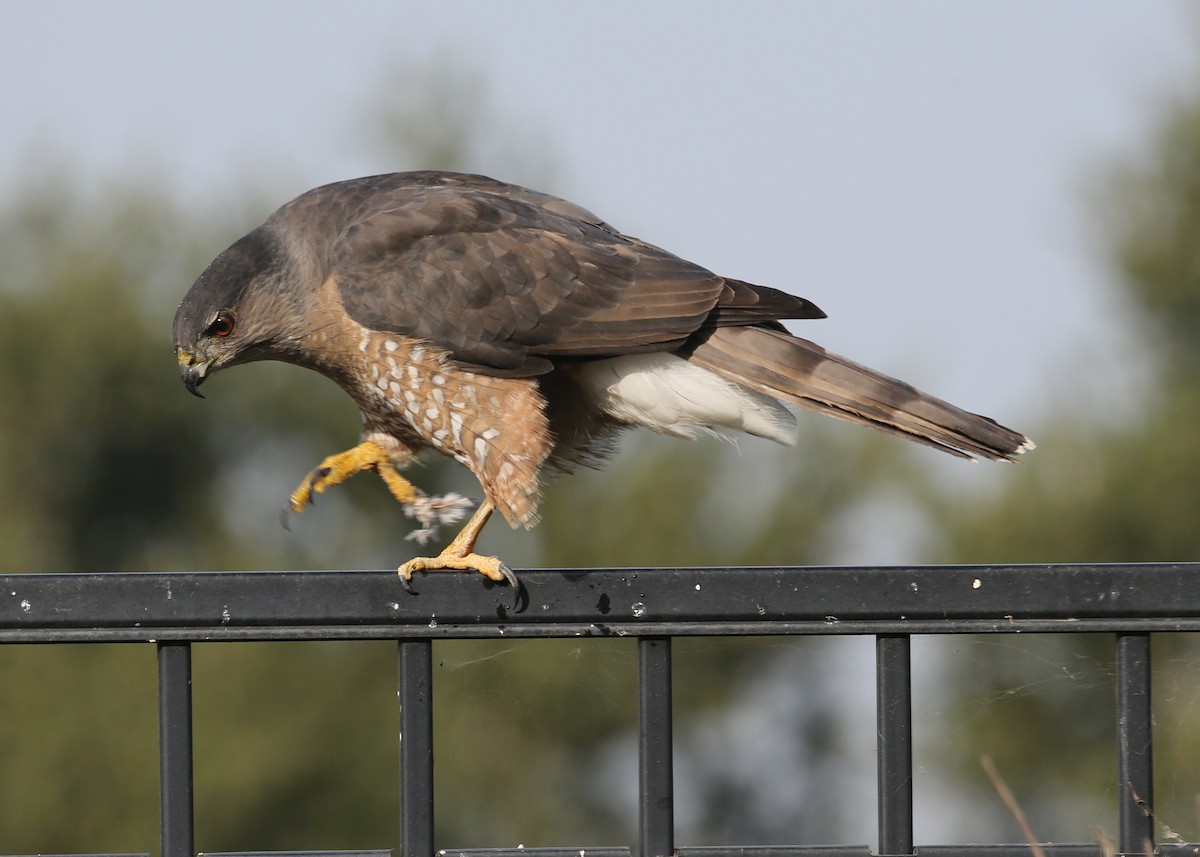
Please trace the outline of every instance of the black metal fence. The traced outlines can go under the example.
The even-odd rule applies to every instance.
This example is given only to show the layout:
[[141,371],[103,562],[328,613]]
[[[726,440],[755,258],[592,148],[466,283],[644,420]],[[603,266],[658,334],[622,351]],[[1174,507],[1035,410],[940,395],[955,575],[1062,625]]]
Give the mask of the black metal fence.
[[[139,642],[158,646],[162,857],[190,857],[194,854],[191,645],[200,641],[391,639],[398,640],[401,771],[399,857],[431,857],[434,853],[432,641],[445,638],[630,636],[637,638],[639,673],[639,835],[636,843],[605,848],[448,849],[446,857],[719,857],[865,857],[869,855],[1028,855],[1029,844],[919,845],[913,843],[911,635],[1097,631],[1112,634],[1117,670],[1114,716],[1117,728],[1118,838],[1114,845],[1121,854],[1196,855],[1200,847],[1175,843],[1154,845],[1150,639],[1155,632],[1200,631],[1200,564],[945,567],[533,570],[520,573],[525,590],[517,604],[512,589],[483,583],[477,575],[428,576],[420,580],[420,596],[403,593],[393,572],[302,572],[26,575],[0,576],[0,643]],[[695,635],[874,635],[876,642],[878,746],[878,853],[865,846],[689,847],[675,843],[672,761],[671,638]],[[1084,843],[1044,845],[1047,855],[1102,855],[1100,844]],[[333,853],[383,857],[390,851]]]

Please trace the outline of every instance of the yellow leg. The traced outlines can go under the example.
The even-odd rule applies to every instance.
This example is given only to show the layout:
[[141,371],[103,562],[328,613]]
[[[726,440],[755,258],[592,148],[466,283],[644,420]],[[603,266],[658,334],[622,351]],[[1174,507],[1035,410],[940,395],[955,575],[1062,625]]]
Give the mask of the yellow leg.
[[314,496],[364,470],[375,470],[398,502],[405,504],[411,503],[416,497],[416,491],[410,482],[400,475],[387,452],[373,441],[366,441],[351,449],[324,459],[290,495],[288,507],[295,512],[300,512],[313,501]]
[[456,537],[437,557],[416,557],[399,566],[398,572],[407,589],[413,574],[420,571],[477,571],[492,580],[498,582],[507,581],[514,589],[518,587],[516,576],[508,567],[496,557],[482,556],[474,553],[474,544],[494,510],[493,502],[485,499]]

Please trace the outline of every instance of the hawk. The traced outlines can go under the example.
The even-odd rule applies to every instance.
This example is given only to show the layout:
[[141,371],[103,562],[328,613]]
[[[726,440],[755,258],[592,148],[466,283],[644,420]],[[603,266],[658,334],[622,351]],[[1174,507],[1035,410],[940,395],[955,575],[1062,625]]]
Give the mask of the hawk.
[[517,582],[505,563],[475,552],[476,539],[495,509],[514,527],[536,524],[542,476],[603,462],[621,429],[636,426],[687,439],[723,428],[793,444],[797,421],[784,402],[874,428],[966,458],[1010,460],[1034,446],[1025,436],[790,334],[780,320],[824,318],[813,302],[770,288],[728,278],[620,231],[578,205],[550,195],[476,175],[423,171],[366,177],[325,185],[298,196],[215,258],[183,298],[173,321],[173,338],[183,382],[192,393],[215,370],[256,360],[279,360],[316,370],[341,385],[363,412],[360,444],[323,460],[289,497],[288,507],[299,512],[319,493],[363,470],[375,470],[398,502],[412,505],[424,496],[400,473],[421,451],[434,450],[466,466],[480,482],[485,498],[458,535],[437,557],[416,557],[398,568],[405,585],[417,570],[476,570],[494,581]]

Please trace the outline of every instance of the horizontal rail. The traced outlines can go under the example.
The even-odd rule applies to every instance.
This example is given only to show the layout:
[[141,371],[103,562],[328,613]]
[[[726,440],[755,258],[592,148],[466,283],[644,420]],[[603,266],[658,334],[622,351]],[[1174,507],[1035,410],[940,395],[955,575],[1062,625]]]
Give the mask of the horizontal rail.
[[432,574],[417,579],[418,595],[407,594],[392,571],[14,574],[0,576],[0,642],[169,641],[556,636],[640,636],[903,633],[907,634],[1086,631],[1200,631],[1200,563],[1147,564],[866,567],[620,569],[587,571],[542,569],[518,572],[525,591],[518,593],[473,574]]
[[384,849],[374,850],[314,850],[292,851],[238,851],[216,852],[200,852],[199,857],[391,857],[392,851]]
[[[675,857],[879,857],[879,853],[864,845],[815,845],[811,846],[693,846],[676,848]],[[626,846],[576,847],[560,847],[439,849],[435,857],[631,857],[632,851]],[[919,857],[1029,857],[1031,850],[1027,843],[918,846],[913,853]],[[201,852],[198,857],[394,857],[395,852],[384,848],[364,851],[321,851],[317,850],[273,851]],[[1039,846],[1046,857],[1107,857],[1104,847],[1093,843],[1043,843]],[[1154,857],[1195,857],[1197,845],[1159,844],[1153,852]],[[134,854],[102,854],[40,855],[36,857],[151,857],[148,853]],[[1143,857],[1142,852],[1135,852],[1136,857]]]
[[[676,848],[675,857],[879,857],[879,853],[864,845],[814,845],[810,846],[693,846]],[[485,848],[439,849],[435,857],[632,857],[632,851],[625,846],[575,847]],[[921,857],[1029,857],[1031,850],[1027,843],[919,846],[912,852]],[[360,857],[390,857],[392,851],[344,852],[275,851],[271,852],[229,852],[218,854],[203,854],[199,857]],[[1105,857],[1105,849],[1097,843],[1041,843],[1040,848],[1047,857]],[[1159,845],[1153,853],[1157,857],[1194,857],[1197,845]],[[1142,852],[1134,852],[1139,857],[1143,857]]]

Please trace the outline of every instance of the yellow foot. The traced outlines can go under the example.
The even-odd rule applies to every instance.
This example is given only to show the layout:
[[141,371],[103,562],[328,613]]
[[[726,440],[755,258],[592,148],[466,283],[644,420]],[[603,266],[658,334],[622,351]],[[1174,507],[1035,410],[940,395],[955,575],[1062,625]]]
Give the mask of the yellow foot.
[[375,470],[398,502],[405,504],[411,503],[416,497],[416,490],[396,469],[389,454],[377,444],[371,441],[366,441],[351,449],[324,459],[289,496],[288,509],[294,512],[300,512],[308,505],[313,504],[316,495],[364,470]]
[[471,552],[464,554],[449,553],[449,549],[436,557],[416,557],[404,563],[398,570],[403,586],[407,591],[412,592],[411,579],[414,573],[434,571],[477,571],[494,582],[506,582],[515,590],[519,586],[517,578],[510,568],[495,556],[484,556]]
[[482,529],[494,510],[494,506],[490,499],[485,499],[453,541],[436,557],[417,557],[406,562],[397,569],[404,588],[412,594],[411,579],[413,574],[422,571],[476,571],[496,582],[506,581],[520,596],[520,585],[513,571],[496,557],[484,556],[474,553],[474,545]]

